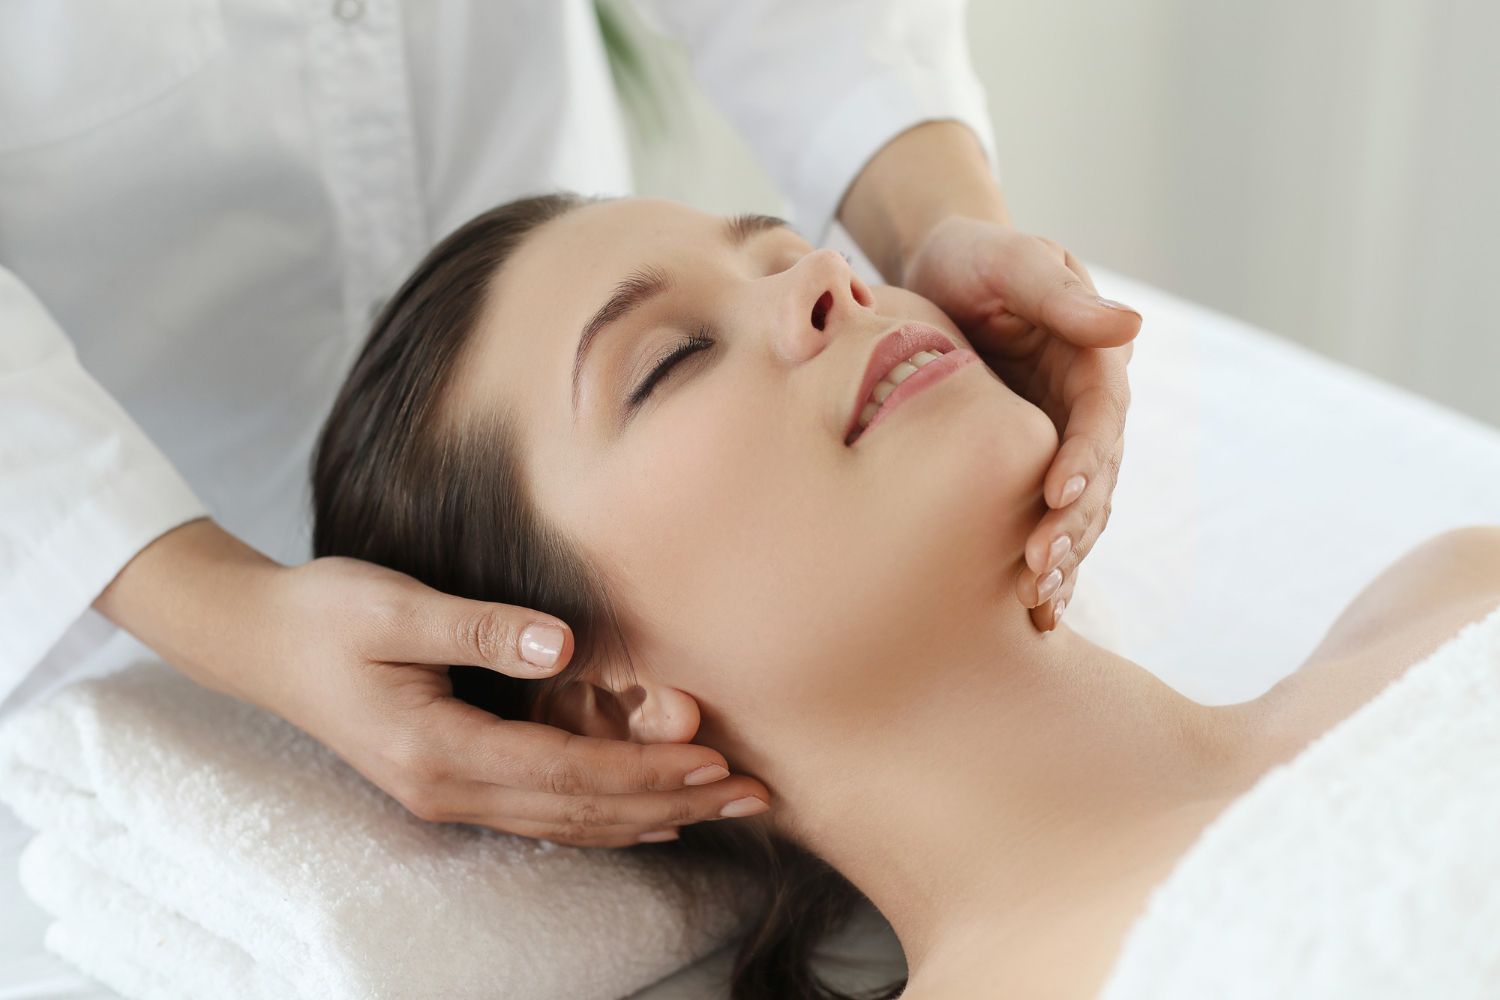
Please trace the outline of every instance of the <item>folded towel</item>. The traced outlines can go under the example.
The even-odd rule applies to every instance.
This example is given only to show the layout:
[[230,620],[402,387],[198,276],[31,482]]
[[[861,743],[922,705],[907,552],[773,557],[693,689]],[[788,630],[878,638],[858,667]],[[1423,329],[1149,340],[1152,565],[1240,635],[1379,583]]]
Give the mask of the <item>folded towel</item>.
[[1500,644],[1499,609],[1466,628],[1284,764],[1272,770],[1208,826],[1153,894],[1129,933],[1100,997],[1104,1000],[1264,1000],[1272,997],[1465,1000],[1500,996]]
[[202,688],[157,662],[70,686],[16,714],[0,732],[0,797],[39,833],[22,853],[22,886],[53,918],[46,947],[125,996],[144,1000],[429,997],[612,1000],[635,991],[716,948],[740,929],[754,898],[732,870],[625,850],[588,850],[556,846],[470,826],[436,825],[418,820],[315,741],[269,713]]

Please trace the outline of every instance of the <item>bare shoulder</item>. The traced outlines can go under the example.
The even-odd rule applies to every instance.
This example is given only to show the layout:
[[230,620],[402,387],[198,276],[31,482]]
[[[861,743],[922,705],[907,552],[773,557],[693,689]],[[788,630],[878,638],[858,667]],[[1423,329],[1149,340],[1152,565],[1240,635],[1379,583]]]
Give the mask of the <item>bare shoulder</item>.
[[1500,526],[1472,526],[1445,532],[1412,549],[1380,574],[1349,604],[1302,666],[1275,687],[1277,746],[1285,757],[1359,707],[1468,624],[1479,619],[1500,604]]
[[1500,525],[1480,525],[1451,530],[1431,538],[1405,554],[1370,583],[1345,609],[1307,660],[1307,665],[1380,650],[1395,651],[1402,648],[1430,651],[1469,622],[1482,616],[1500,602]]

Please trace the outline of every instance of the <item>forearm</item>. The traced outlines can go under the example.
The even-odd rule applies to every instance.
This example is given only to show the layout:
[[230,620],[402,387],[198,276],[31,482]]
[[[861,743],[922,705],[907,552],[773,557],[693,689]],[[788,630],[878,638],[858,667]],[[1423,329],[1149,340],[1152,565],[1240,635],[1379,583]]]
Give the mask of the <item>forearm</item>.
[[257,603],[279,564],[234,537],[208,518],[202,518],[182,525],[162,535],[131,559],[94,601],[92,606],[202,685],[248,698],[248,678],[236,677],[232,653],[248,637],[240,634],[246,626],[245,609]]
[[946,216],[958,215],[1009,224],[1009,218],[1002,194],[991,173],[983,150],[972,131],[958,121],[923,122],[894,137],[871,158],[849,187],[839,207],[838,220],[889,283],[901,285],[906,262],[929,230]]

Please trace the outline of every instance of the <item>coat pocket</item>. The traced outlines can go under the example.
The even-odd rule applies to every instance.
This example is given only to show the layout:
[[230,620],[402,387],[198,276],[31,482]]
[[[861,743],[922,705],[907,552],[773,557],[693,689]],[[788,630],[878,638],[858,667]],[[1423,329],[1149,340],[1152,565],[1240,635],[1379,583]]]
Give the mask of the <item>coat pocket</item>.
[[225,45],[219,0],[6,0],[0,4],[0,152],[64,140],[112,122],[164,96],[192,77]]

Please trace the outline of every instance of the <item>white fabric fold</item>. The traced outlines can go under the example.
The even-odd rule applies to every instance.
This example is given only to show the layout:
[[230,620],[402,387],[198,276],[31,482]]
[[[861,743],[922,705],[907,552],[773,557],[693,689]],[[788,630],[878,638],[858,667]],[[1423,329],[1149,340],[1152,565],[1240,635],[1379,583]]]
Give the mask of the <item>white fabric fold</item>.
[[1153,894],[1129,933],[1100,997],[1104,1000],[1264,1000],[1271,997],[1476,1000],[1500,995],[1500,725],[1500,613],[1499,608],[1468,627],[1259,782],[1213,820]]
[[53,917],[46,946],[126,997],[159,1000],[207,996],[262,998],[491,997],[612,1000],[641,988],[721,945],[738,930],[753,900],[730,871],[629,851],[564,848],[468,826],[436,825],[418,820],[315,741],[269,713],[199,687],[160,663],[146,663],[106,678],[74,684],[16,714],[0,732],[0,797],[39,832],[23,853],[23,889]]
[[6,268],[0,267],[0,435],[0,636],[0,702],[25,681],[28,672],[135,554],[169,529],[206,514],[206,508],[173,465],[124,410],[82,366],[77,351],[30,289]]
[[968,0],[840,0],[722,0],[718,1],[634,0],[634,6],[652,28],[686,45],[696,80],[722,113],[747,139],[760,164],[790,201],[792,220],[809,241],[822,246],[828,239],[843,196],[870,158],[900,133],[927,120],[953,120],[971,129],[997,182],[1000,174],[996,139],[983,86],[974,71],[966,35]]

